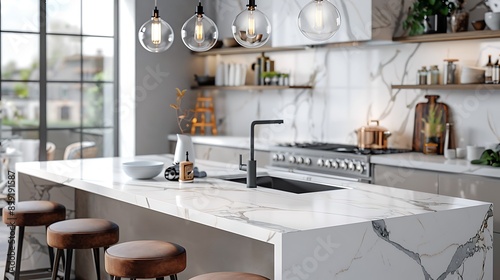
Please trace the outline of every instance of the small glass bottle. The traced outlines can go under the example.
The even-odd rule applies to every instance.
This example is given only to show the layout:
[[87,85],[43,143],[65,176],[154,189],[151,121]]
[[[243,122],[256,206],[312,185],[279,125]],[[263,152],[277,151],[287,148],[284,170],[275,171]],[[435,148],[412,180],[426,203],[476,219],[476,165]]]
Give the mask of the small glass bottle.
[[491,61],[491,55],[488,55],[488,63],[486,64],[485,75],[485,83],[490,84],[494,81],[492,79],[493,71],[493,65]]
[[419,80],[418,84],[421,85],[426,85],[427,83],[427,78],[428,72],[426,68],[426,66],[423,66],[421,70],[418,71],[419,75]]
[[432,65],[430,68],[429,72],[428,70],[428,77],[427,84],[431,85],[435,85],[439,84],[439,70],[437,65]]
[[493,67],[493,73],[492,78],[493,84],[499,84],[500,80],[500,66],[499,64],[495,64]]

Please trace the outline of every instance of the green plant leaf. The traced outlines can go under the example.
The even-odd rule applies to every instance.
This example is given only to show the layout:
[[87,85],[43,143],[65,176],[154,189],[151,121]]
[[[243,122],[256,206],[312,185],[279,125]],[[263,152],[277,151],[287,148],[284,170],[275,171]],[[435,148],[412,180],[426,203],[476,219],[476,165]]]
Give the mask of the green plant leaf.
[[477,160],[473,160],[472,159],[471,164],[482,165],[489,165],[489,162],[487,160],[475,159]]
[[435,5],[436,3],[436,1],[434,0],[429,0],[429,4],[431,5]]

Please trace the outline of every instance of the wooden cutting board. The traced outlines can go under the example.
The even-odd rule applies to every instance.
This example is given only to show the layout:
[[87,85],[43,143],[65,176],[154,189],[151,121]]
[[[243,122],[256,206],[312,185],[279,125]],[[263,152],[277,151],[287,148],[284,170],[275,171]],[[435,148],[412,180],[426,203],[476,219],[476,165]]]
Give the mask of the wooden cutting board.
[[429,136],[429,134],[434,135],[439,138],[438,154],[444,154],[444,145],[446,125],[449,121],[449,109],[447,105],[436,100],[440,97],[437,95],[427,95],[424,97],[428,99],[426,103],[418,103],[415,108],[415,114],[413,140],[412,149],[417,152],[423,152],[426,141],[426,137],[425,130]]

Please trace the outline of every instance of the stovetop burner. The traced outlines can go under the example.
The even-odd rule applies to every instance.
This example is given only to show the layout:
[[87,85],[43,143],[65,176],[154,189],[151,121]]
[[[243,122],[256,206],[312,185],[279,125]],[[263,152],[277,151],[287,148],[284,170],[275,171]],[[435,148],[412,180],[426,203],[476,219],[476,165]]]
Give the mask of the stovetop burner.
[[303,143],[286,143],[280,144],[277,146],[295,148],[316,150],[329,151],[343,153],[355,154],[360,155],[374,155],[387,154],[400,153],[411,152],[411,150],[407,149],[390,148],[386,149],[359,149],[356,145],[340,144],[331,143],[315,142],[307,142]]

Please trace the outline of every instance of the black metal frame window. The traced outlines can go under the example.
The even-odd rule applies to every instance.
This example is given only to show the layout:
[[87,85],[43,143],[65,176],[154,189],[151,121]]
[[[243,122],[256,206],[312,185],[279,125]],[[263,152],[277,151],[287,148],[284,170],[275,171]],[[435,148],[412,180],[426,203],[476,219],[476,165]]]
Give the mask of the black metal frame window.
[[[0,0],[0,31],[1,41],[0,98],[2,106],[2,139],[17,138],[39,139],[40,147],[45,147],[48,141],[56,144],[58,153],[57,159],[61,159],[66,147],[73,143],[93,143],[97,149],[95,156],[118,156],[118,0]],[[47,156],[45,149],[39,149],[39,160],[46,160]]]

